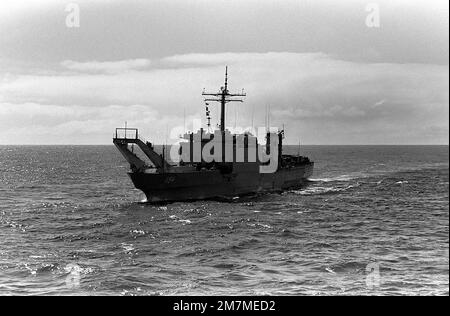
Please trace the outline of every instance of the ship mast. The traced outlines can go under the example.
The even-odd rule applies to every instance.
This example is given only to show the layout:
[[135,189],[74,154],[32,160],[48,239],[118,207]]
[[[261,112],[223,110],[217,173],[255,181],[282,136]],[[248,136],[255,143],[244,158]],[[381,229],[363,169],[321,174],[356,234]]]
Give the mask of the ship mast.
[[203,92],[202,95],[205,96],[210,96],[213,98],[205,98],[204,102],[220,102],[221,106],[220,128],[221,132],[225,132],[225,107],[226,103],[231,102],[243,102],[243,100],[234,98],[232,97],[243,97],[247,95],[242,91],[242,93],[234,94],[229,93],[228,86],[228,68],[226,65],[225,79],[225,83],[219,92],[215,93],[209,93]]

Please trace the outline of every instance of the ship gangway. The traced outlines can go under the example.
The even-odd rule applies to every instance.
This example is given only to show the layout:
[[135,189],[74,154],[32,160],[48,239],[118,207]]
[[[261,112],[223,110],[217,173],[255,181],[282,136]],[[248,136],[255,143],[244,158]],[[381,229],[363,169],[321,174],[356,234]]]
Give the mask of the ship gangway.
[[165,158],[163,154],[158,154],[154,149],[154,147],[151,143],[144,140],[139,137],[139,132],[137,128],[130,128],[126,127],[124,128],[116,128],[115,133],[113,136],[113,143],[129,163],[132,170],[135,171],[143,171],[146,169],[150,168],[145,161],[140,158],[129,148],[128,144],[136,144],[149,159],[156,170],[166,170],[171,167],[170,163]]

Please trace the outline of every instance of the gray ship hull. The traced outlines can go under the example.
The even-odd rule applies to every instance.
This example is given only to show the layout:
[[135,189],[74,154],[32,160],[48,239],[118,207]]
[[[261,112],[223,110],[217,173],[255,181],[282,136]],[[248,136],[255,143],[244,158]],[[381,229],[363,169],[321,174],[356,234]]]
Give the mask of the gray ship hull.
[[232,173],[224,173],[219,170],[182,171],[178,172],[154,173],[128,173],[136,188],[144,192],[148,202],[167,202],[208,199],[221,198],[228,198],[256,193],[269,192],[277,192],[288,189],[301,187],[312,174],[314,165],[311,161],[311,163],[289,168],[282,168],[274,173],[259,173],[258,165],[250,163],[244,163],[234,164]]

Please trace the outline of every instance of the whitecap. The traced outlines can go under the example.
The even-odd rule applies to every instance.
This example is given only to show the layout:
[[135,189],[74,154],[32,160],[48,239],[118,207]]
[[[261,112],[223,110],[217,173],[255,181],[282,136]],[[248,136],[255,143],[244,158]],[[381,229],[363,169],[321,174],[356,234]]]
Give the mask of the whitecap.
[[358,174],[352,175],[348,174],[350,175],[340,175],[335,177],[321,178],[314,178],[308,179],[308,181],[315,182],[330,182],[339,181],[344,182],[363,177],[363,175],[362,174]]
[[336,274],[336,272],[332,269],[328,267],[324,269],[326,270],[326,271],[332,274]]
[[357,184],[345,186],[346,187],[325,187],[319,186],[315,187],[311,187],[303,190],[293,191],[293,193],[303,195],[316,195],[330,193],[335,193],[345,191],[359,186],[360,185],[358,182]]
[[131,252],[131,251],[135,250],[134,245],[132,244],[122,243],[120,244],[123,249],[127,252]]

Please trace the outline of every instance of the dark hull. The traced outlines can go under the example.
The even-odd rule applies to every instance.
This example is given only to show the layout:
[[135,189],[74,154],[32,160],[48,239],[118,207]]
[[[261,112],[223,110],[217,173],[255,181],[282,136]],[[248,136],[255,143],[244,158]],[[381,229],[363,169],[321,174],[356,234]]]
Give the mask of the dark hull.
[[314,164],[312,163],[285,169],[280,169],[274,173],[260,173],[254,164],[242,163],[234,166],[232,173],[224,174],[217,170],[207,170],[187,172],[147,173],[128,173],[131,179],[136,187],[145,193],[148,202],[166,202],[220,198],[226,198],[264,192],[274,192],[294,188],[301,187],[312,174]]

